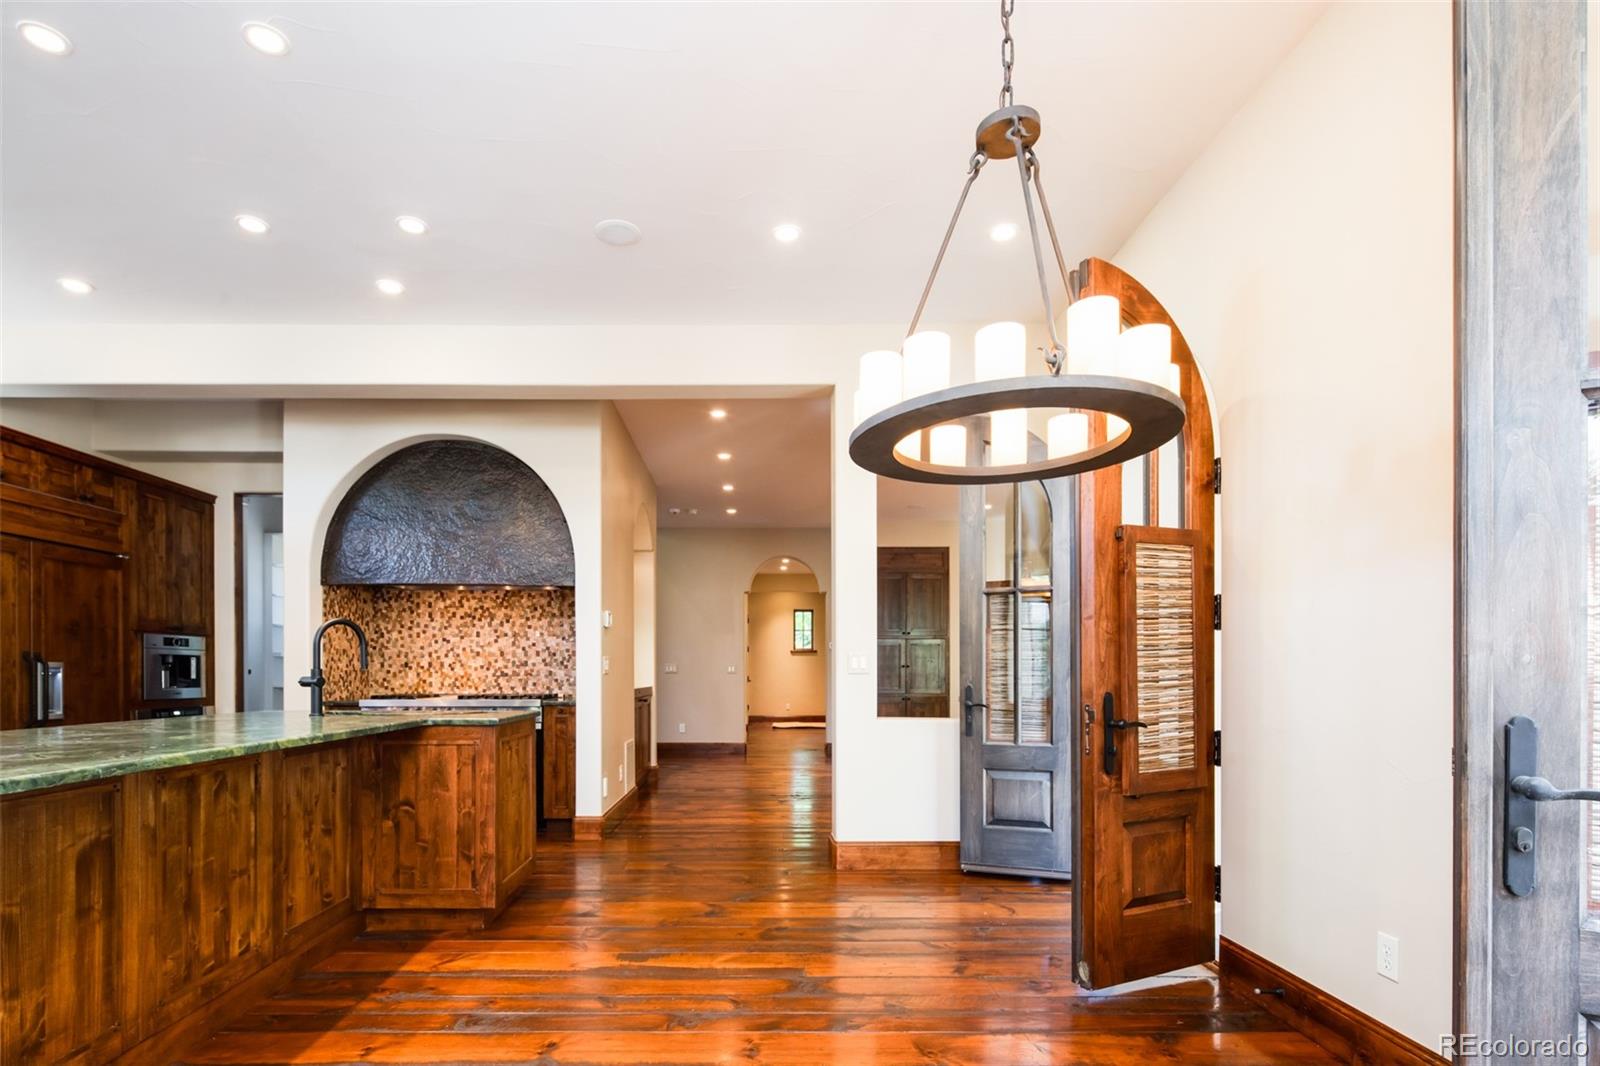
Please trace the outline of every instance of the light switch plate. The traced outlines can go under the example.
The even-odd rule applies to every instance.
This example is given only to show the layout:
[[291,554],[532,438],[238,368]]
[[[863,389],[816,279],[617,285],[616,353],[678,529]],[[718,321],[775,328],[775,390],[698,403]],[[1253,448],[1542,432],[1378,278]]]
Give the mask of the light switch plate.
[[736,666],[730,665],[726,668],[727,674],[736,674],[737,670]]
[[610,661],[608,656],[602,656],[602,670],[603,674],[609,674],[610,670]]
[[848,657],[848,672],[851,674],[866,674],[871,672],[868,663],[868,657],[860,655],[852,655]]
[[607,798],[608,794],[608,789],[609,779],[603,775],[602,780],[602,799]]
[[614,620],[613,612],[610,610],[604,610],[602,616],[603,627],[608,629],[613,627]]
[[665,663],[663,669],[665,674],[675,674],[679,671],[676,663]]
[[677,727],[677,731],[680,735],[686,733],[686,723],[679,722]]

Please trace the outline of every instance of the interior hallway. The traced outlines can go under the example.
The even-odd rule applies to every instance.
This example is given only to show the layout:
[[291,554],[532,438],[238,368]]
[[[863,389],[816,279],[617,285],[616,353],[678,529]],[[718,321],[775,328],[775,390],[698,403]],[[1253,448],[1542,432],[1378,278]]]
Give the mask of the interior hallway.
[[1083,992],[1070,980],[1070,910],[1063,886],[958,874],[837,872],[829,868],[830,774],[821,731],[756,727],[750,730],[748,755],[663,758],[659,784],[611,838],[593,844],[540,840],[536,878],[489,931],[445,937],[366,936],[327,959],[185,1058],[191,1063],[645,1063],[763,1062],[1082,1063],[1213,1062],[1231,1064],[1333,1062],[1320,1049],[1247,1001],[1222,991],[1209,969],[1148,981],[1116,994]]

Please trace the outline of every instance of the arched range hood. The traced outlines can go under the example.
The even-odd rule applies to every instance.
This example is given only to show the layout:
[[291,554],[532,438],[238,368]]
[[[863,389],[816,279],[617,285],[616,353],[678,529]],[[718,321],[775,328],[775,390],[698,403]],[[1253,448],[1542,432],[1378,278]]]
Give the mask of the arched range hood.
[[322,562],[323,585],[495,586],[570,587],[574,584],[574,551],[568,524],[556,499],[539,475],[512,454],[482,442],[437,439],[409,446],[380,461],[354,484],[337,508],[326,537]]

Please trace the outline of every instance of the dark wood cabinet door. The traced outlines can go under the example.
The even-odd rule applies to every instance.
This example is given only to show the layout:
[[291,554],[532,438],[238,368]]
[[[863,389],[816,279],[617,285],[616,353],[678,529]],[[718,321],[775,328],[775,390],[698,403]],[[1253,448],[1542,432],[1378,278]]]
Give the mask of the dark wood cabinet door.
[[86,787],[9,797],[0,803],[0,870],[0,912],[6,916],[6,935],[0,939],[0,968],[5,973],[3,1006],[0,1010],[0,1063],[106,1062],[123,1047],[117,994],[120,981],[116,827],[117,784],[103,781]]
[[949,714],[948,683],[948,640],[943,637],[909,638],[905,643],[905,667],[902,672],[905,677],[906,717],[943,717]]
[[948,576],[942,573],[914,573],[906,575],[906,598],[905,617],[908,636],[942,636],[948,634],[949,600]]
[[169,534],[171,538],[169,553],[172,569],[167,576],[171,586],[172,627],[182,631],[206,632],[210,626],[213,559],[212,544],[213,540],[212,505],[188,496],[173,494],[170,503]]
[[130,637],[124,616],[124,560],[119,556],[41,542],[33,544],[32,556],[36,593],[34,604],[37,654],[49,663],[61,662],[63,719],[49,724],[73,724],[123,720],[126,716],[124,677],[125,653]]
[[33,590],[31,540],[0,534],[0,729],[20,728],[29,724],[32,713],[32,672],[34,668]]
[[160,631],[172,625],[177,612],[172,576],[174,572],[171,499],[167,493],[151,486],[142,485],[138,488],[134,522],[135,598],[138,629]]
[[901,573],[885,573],[880,571],[878,578],[878,633],[883,637],[894,635],[904,635],[907,631],[906,602],[907,574]]
[[575,817],[575,708],[567,707],[545,707],[542,724],[544,745],[542,772],[543,806],[545,818],[568,819]]

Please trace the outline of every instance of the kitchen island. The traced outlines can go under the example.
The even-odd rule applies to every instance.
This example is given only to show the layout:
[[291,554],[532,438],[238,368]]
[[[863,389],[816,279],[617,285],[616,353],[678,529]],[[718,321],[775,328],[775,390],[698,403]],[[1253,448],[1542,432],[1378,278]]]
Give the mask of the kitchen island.
[[310,716],[302,712],[264,712],[0,732],[0,1062],[166,1061],[177,1047],[220,1022],[235,1004],[261,995],[362,929],[440,930],[482,927],[530,876],[534,860],[536,708]]

